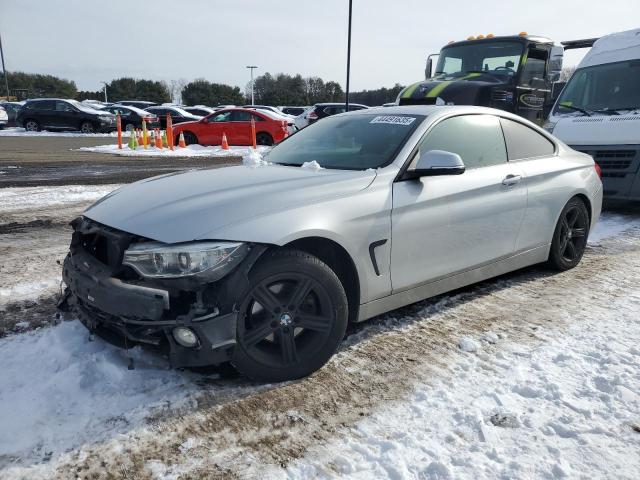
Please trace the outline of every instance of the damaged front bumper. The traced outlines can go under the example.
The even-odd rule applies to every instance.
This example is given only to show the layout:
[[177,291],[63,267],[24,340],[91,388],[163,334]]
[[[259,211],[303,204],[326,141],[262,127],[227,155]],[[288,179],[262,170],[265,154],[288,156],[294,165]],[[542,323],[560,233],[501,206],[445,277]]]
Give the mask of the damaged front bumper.
[[[212,307],[210,302],[202,302],[202,292],[197,295],[198,300],[186,308],[183,304],[181,313],[177,314],[172,302],[185,302],[171,289],[155,285],[142,285],[115,277],[113,268],[101,262],[81,248],[74,248],[74,244],[63,263],[63,279],[67,286],[65,302],[76,311],[83,324],[91,331],[119,346],[129,346],[129,342],[154,346],[167,354],[173,367],[191,367],[217,364],[228,361],[236,341],[236,322],[237,314],[231,307]],[[197,336],[197,344],[191,347],[179,344],[174,333],[177,328],[187,328]]]

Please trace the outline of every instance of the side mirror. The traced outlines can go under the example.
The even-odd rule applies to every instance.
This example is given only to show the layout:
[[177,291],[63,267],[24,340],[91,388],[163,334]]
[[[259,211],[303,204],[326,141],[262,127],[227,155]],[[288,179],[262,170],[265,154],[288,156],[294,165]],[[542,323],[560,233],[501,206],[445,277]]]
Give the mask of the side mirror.
[[433,63],[432,58],[433,57],[429,56],[426,62],[425,73],[425,79],[430,79],[432,76],[432,65]]
[[459,175],[465,172],[465,167],[460,155],[454,153],[441,150],[431,150],[421,154],[416,164],[415,169],[406,171],[406,177],[413,179],[425,176],[450,175]]

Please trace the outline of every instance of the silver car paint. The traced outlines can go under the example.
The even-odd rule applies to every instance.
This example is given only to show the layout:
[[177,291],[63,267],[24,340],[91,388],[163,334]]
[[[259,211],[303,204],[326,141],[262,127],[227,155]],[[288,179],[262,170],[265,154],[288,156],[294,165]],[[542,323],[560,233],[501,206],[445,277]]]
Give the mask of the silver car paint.
[[[583,194],[591,204],[593,228],[599,216],[602,196],[601,184],[590,157],[574,151],[530,122],[505,112],[481,107],[402,106],[355,111],[340,115],[412,113],[427,115],[389,166],[372,171],[309,170],[296,167],[272,166],[255,167],[241,166],[222,169],[195,171],[146,180],[121,188],[86,211],[85,216],[109,226],[167,243],[208,239],[255,242],[283,246],[299,238],[320,237],[335,241],[350,255],[357,270],[360,283],[361,319],[430,295],[546,259],[556,222],[565,203],[576,194]],[[555,155],[467,171],[459,176],[424,177],[413,181],[396,181],[401,168],[414,153],[417,143],[433,125],[448,117],[463,114],[492,114],[514,119],[531,126],[558,146]],[[499,184],[508,174],[521,176],[520,181],[509,187]],[[384,242],[373,251],[380,271],[376,274],[370,256],[369,245]]]

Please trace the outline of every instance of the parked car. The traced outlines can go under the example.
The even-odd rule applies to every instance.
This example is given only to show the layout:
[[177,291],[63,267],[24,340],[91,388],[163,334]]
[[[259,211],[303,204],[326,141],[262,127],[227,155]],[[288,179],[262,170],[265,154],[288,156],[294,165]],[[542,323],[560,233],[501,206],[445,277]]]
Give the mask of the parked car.
[[79,130],[84,133],[109,132],[116,130],[116,122],[115,117],[112,113],[94,109],[76,100],[44,98],[29,100],[18,111],[16,122],[28,131],[39,131],[43,128],[61,130]]
[[18,110],[23,106],[25,102],[4,102],[0,104],[0,106],[6,111],[8,118],[8,122],[5,126],[21,126],[16,122]]
[[[346,112],[346,105],[343,103],[318,103],[300,115],[295,120],[295,124],[298,129],[304,128],[320,119],[337,114]],[[370,108],[364,105],[349,103],[349,111],[355,111]]]
[[121,114],[121,121],[122,129],[129,131],[135,128],[142,128],[142,121],[145,120],[147,129],[161,128],[161,124],[158,116],[137,107],[114,104],[114,105],[106,107],[102,110],[115,114]]
[[8,114],[3,105],[0,105],[0,129],[2,129],[9,124],[9,119]]
[[236,108],[218,111],[199,121],[188,122],[177,125],[173,130],[174,138],[177,142],[179,134],[183,132],[186,144],[220,145],[224,132],[230,145],[252,145],[251,128],[251,118],[253,117],[256,127],[256,139],[258,145],[272,145],[283,140],[288,133],[287,125],[285,120],[273,116],[268,112],[251,109]]
[[156,106],[159,104],[152,102],[148,101],[128,100],[123,100],[116,103],[123,105],[130,106],[134,106],[141,109],[145,110],[149,107]]
[[555,270],[568,270],[578,265],[601,210],[602,184],[592,157],[573,150],[531,122],[505,111],[471,106],[408,106],[370,109],[333,116],[299,132],[272,148],[263,164],[184,172],[124,186],[97,202],[72,223],[74,234],[63,269],[67,301],[76,307],[80,319],[91,331],[125,337],[132,343],[152,344],[167,351],[173,367],[208,365],[229,361],[250,378],[271,382],[299,378],[319,369],[337,350],[349,322],[361,321],[417,301],[543,261]]
[[167,113],[171,113],[172,124],[177,124],[187,122],[199,121],[204,117],[192,114],[179,107],[163,106],[156,106],[144,109],[148,112],[158,116],[163,129],[166,129],[166,117]]
[[185,106],[187,107],[182,107],[182,109],[194,115],[204,117],[213,113],[217,110],[215,109],[210,107],[204,106]]
[[273,113],[274,114],[287,118],[293,119],[295,116],[290,115],[283,112],[279,109],[275,107],[271,106],[261,105],[246,105],[242,108],[256,109],[269,111]]
[[86,105],[94,109],[99,110],[103,109],[104,108],[113,104],[113,103],[104,102],[96,100],[86,99],[81,101],[81,103]]
[[284,106],[279,109],[284,113],[296,117],[302,114],[309,107],[296,107]]

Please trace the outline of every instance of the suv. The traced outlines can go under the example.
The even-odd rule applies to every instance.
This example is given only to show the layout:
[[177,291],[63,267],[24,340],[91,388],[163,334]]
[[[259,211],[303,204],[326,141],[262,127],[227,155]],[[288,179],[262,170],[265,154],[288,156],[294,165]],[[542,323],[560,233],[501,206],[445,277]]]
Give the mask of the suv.
[[75,100],[57,99],[37,99],[27,101],[18,112],[16,119],[16,123],[23,126],[28,131],[39,131],[44,128],[62,130],[79,130],[84,133],[109,132],[116,130],[116,117],[111,113],[94,109]]
[[[295,124],[298,129],[301,129],[315,122],[320,119],[333,115],[346,112],[346,107],[345,103],[318,103],[296,118]],[[359,104],[349,103],[349,111],[359,110],[369,108],[368,106]]]

